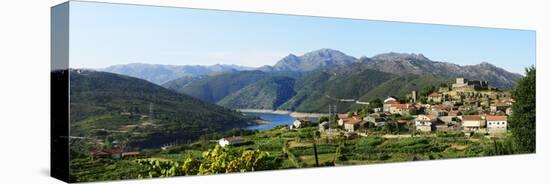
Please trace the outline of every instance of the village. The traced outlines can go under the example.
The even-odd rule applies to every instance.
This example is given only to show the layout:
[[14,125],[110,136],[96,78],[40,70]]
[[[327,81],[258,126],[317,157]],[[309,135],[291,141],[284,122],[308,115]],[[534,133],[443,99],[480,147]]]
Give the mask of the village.
[[[424,96],[420,95],[418,91],[413,91],[400,99],[394,96],[390,96],[376,104],[362,103],[366,108],[346,113],[336,114],[330,117],[319,118],[316,123],[307,118],[298,118],[290,125],[286,127],[280,127],[275,131],[281,131],[285,134],[304,129],[307,133],[314,127],[321,137],[328,139],[334,138],[338,139],[343,138],[349,140],[372,136],[377,137],[382,137],[386,139],[416,137],[427,137],[439,134],[454,133],[460,132],[466,138],[476,135],[491,138],[503,137],[507,134],[508,116],[512,113],[511,108],[514,101],[508,92],[489,87],[488,82],[484,81],[469,80],[464,78],[456,78],[455,83],[449,86],[444,86]],[[143,158],[150,157],[138,151],[125,151],[115,142],[112,147],[92,150],[90,154],[92,159],[107,159]],[[255,144],[262,145],[259,140],[253,141],[248,137],[240,135],[234,135],[227,137],[223,137],[218,140],[209,140],[223,147]],[[160,149],[164,151],[173,149],[172,145]]]
[[[509,92],[503,92],[489,86],[487,81],[480,81],[470,80],[463,78],[456,78],[456,82],[450,86],[441,87],[424,98],[426,100],[421,100],[417,91],[412,91],[411,94],[407,95],[407,99],[398,99],[397,97],[391,96],[383,100],[382,106],[373,108],[371,113],[350,112],[345,114],[338,114],[336,129],[329,125],[329,121],[325,121],[319,124],[319,131],[327,133],[344,132],[349,137],[360,135],[366,136],[370,129],[374,129],[392,124],[400,129],[404,129],[413,134],[424,134],[434,132],[440,132],[461,131],[467,136],[475,134],[479,134],[491,136],[503,136],[507,131],[507,122],[508,116],[512,113],[511,108],[513,101]],[[303,124],[303,120],[297,119],[291,127],[298,128]],[[398,134],[402,133],[399,131],[394,131]]]
[[[370,109],[371,113],[353,112],[338,114],[331,122],[331,119],[316,123],[307,118],[298,118],[287,128],[291,130],[314,126],[318,126],[318,132],[327,137],[335,137],[341,135],[349,139],[359,136],[366,137],[370,135],[381,135],[386,138],[392,138],[422,136],[439,133],[462,132],[466,138],[475,134],[487,137],[502,137],[506,135],[508,124],[508,116],[512,113],[511,108],[514,101],[510,93],[490,87],[487,81],[470,80],[463,78],[456,78],[455,84],[442,87],[424,97],[419,96],[418,91],[411,91],[404,100],[394,96],[390,96],[383,100],[381,106]],[[245,139],[241,136],[234,136],[218,139],[218,144],[222,146],[243,144]]]

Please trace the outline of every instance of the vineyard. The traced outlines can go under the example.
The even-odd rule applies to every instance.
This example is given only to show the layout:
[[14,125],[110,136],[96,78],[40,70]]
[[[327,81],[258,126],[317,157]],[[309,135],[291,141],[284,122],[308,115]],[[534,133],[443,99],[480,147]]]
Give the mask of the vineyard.
[[245,144],[234,146],[221,147],[216,143],[205,140],[199,141],[189,144],[175,146],[165,150],[150,151],[144,158],[131,158],[119,160],[106,159],[94,160],[87,157],[76,158],[71,161],[71,180],[76,181],[93,181],[164,177],[194,175],[205,175],[238,172],[250,172],[262,170],[269,170],[293,168],[321,167],[328,166],[383,163],[409,161],[472,157],[507,154],[500,145],[505,143],[508,139],[492,140],[479,135],[467,139],[459,132],[453,132],[431,136],[422,136],[402,138],[385,138],[378,136],[359,137],[351,139],[338,135],[332,137],[320,136],[314,127],[291,130],[279,127],[271,130],[253,133],[249,133],[245,137]]

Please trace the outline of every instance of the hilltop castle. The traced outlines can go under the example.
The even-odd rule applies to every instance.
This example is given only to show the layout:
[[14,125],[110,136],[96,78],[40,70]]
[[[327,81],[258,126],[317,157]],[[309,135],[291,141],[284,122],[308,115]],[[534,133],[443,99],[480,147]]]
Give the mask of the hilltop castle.
[[486,81],[473,80],[469,80],[464,78],[456,78],[456,83],[454,84],[452,84],[452,89],[458,91],[470,91],[481,90],[485,90],[489,89],[488,82]]

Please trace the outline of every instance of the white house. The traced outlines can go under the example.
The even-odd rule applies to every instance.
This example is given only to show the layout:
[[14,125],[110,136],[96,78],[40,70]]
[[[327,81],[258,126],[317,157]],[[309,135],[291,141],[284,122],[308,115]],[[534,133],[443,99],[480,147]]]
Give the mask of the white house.
[[219,140],[218,141],[219,145],[223,147],[227,146],[228,145],[234,145],[243,144],[244,142],[244,138],[241,136],[233,136],[231,137],[226,137]]
[[481,118],[483,117],[479,115],[466,115],[462,117],[462,122],[463,130],[466,131],[478,131],[485,127],[486,126],[486,122],[485,119]]
[[506,133],[507,129],[507,116],[486,116],[487,126],[487,131],[491,134],[497,134]]
[[293,123],[294,128],[300,128],[302,124],[302,122],[300,120],[296,119]]
[[344,122],[348,120],[349,119],[347,114],[338,114],[338,122],[337,120],[338,126],[344,126]]
[[373,114],[366,116],[363,120],[367,122],[374,123],[376,127],[377,126],[382,126],[386,123],[385,122],[386,119],[377,114]]
[[418,115],[418,116],[415,120],[415,122],[416,130],[422,132],[431,132],[437,121],[437,117],[433,115]]
[[352,118],[348,119],[348,120],[344,122],[344,129],[348,131],[349,132],[353,132],[357,130],[359,128],[360,124],[363,121],[359,118]]
[[436,92],[434,92],[428,95],[428,102],[439,103],[440,103],[444,100],[443,99],[442,95]]
[[396,104],[400,103],[398,102],[396,97],[391,96],[387,98],[383,101],[383,111],[385,112],[389,112],[392,105],[392,104]]

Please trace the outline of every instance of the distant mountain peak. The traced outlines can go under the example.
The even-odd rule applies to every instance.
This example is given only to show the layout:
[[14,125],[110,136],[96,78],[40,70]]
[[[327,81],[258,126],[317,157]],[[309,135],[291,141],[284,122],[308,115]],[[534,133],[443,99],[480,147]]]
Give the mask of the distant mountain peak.
[[344,53],[338,50],[327,48],[323,48],[316,50],[309,52],[310,53],[339,53],[344,54]]
[[340,51],[326,48],[324,48],[308,52],[300,56],[297,56],[293,54],[290,54],[280,60],[272,67],[261,67],[260,70],[269,71],[309,71],[328,66],[349,64],[357,61],[357,59],[351,56],[347,55]]
[[176,79],[185,76],[197,76],[204,75],[217,74],[226,72],[230,72],[247,70],[251,70],[253,68],[241,66],[226,64],[216,64],[207,66],[197,65],[173,65],[157,64],[135,63],[125,64],[115,65],[102,69],[102,71],[131,76],[147,80],[156,84],[162,84],[168,81]]
[[484,61],[478,64],[478,65],[482,66],[495,67],[496,67],[496,66],[488,62]]
[[386,53],[375,55],[377,56],[372,57],[372,59],[381,60],[412,60],[427,61],[431,61],[430,59],[426,57],[421,53],[417,54],[413,53],[406,53],[388,52],[390,53]]
[[291,53],[291,54],[288,55],[283,58],[282,60],[286,60],[293,59],[291,60],[298,59],[298,56],[295,55]]

